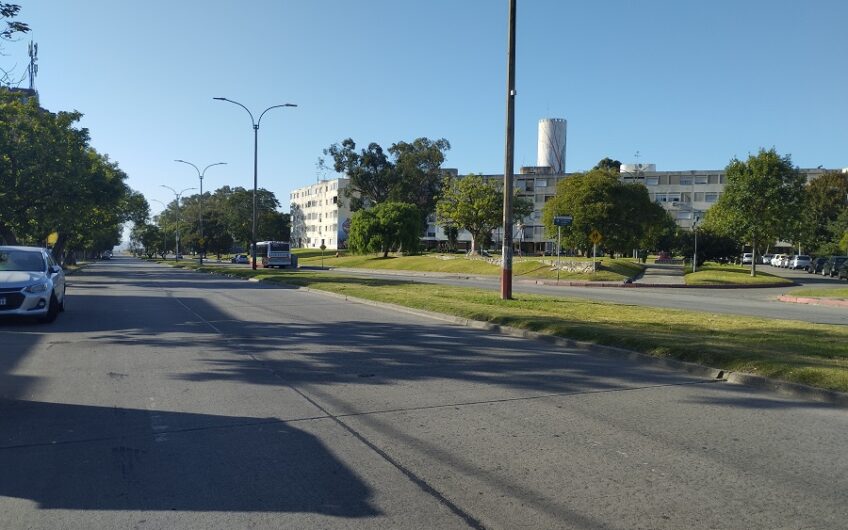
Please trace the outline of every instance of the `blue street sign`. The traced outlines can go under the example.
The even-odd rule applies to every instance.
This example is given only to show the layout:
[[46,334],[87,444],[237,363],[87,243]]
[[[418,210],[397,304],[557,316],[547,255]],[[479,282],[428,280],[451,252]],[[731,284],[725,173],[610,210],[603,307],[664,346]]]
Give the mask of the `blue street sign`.
[[570,226],[573,220],[573,216],[554,216],[554,226]]

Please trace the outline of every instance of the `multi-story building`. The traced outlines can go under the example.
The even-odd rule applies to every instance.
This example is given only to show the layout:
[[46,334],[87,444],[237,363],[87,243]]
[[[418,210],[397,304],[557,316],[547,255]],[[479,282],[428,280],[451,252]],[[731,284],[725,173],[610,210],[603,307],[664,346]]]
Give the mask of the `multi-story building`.
[[[691,229],[696,219],[704,220],[704,214],[719,198],[723,194],[726,183],[726,175],[724,170],[703,170],[657,171],[655,164],[622,164],[620,169],[621,181],[626,182],[635,182],[645,185],[652,200],[660,204],[665,208],[680,227]],[[839,171],[820,168],[800,170],[808,182],[829,171]]]
[[330,180],[323,180],[315,184],[294,190],[290,193],[291,215],[291,243],[296,248],[320,248],[322,244],[328,249],[334,250],[346,248],[346,243],[350,227],[350,213],[349,200],[345,200],[343,191],[349,184],[349,178],[337,178]]

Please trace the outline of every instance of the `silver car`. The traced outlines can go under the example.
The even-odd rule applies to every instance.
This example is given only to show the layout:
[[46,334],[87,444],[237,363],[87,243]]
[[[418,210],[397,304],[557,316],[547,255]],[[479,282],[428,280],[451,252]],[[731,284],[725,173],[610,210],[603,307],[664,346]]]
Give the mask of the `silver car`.
[[810,255],[795,255],[791,260],[787,268],[796,269],[804,269],[810,265],[812,261]]
[[51,255],[46,249],[35,247],[11,246],[0,246],[0,316],[29,316],[36,317],[43,322],[52,322],[60,311],[65,311],[65,276],[63,270],[53,259]]

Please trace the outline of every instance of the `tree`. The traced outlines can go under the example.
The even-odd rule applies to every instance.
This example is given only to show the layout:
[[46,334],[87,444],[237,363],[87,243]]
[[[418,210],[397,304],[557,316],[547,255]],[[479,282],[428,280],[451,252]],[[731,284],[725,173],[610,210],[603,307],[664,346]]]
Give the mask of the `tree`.
[[671,227],[668,214],[662,207],[652,202],[644,185],[622,183],[616,175],[607,170],[594,169],[586,173],[576,173],[558,184],[556,196],[545,204],[543,211],[543,221],[550,236],[558,232],[553,222],[554,216],[571,215],[573,219],[571,226],[563,228],[562,235],[566,246],[587,251],[592,247],[587,236],[595,229],[602,234],[604,247],[613,252],[625,252],[637,247],[648,248],[653,247]]
[[608,157],[605,157],[596,164],[593,169],[599,170],[603,170],[611,172],[619,173],[622,164],[619,160],[614,160]]
[[355,211],[363,207],[388,201],[409,203],[417,206],[424,215],[432,209],[441,186],[442,175],[441,166],[444,160],[444,153],[451,148],[449,142],[444,139],[433,141],[426,138],[419,138],[410,143],[398,142],[388,149],[391,159],[378,143],[370,143],[367,148],[357,152],[355,142],[349,138],[338,144],[333,144],[323,152],[332,158],[334,170],[350,179],[350,184],[344,191],[345,195],[351,202],[351,210]]
[[[473,174],[458,178],[447,178],[441,194],[436,204],[437,222],[447,230],[455,226],[470,232],[472,239],[472,252],[481,253],[481,244],[494,229],[501,225],[503,217],[503,191],[495,184],[484,181],[482,176]],[[513,218],[517,221],[529,215],[533,209],[532,203],[516,195],[513,199]]]
[[[0,2],[0,41],[12,41],[18,33],[24,34],[29,32],[30,28],[27,24],[14,19],[18,16],[20,9],[20,5],[3,2]],[[3,76],[0,76],[0,84],[12,84],[12,72],[0,67],[0,72]],[[0,55],[2,55],[2,46],[0,46]]]
[[[804,179],[799,170],[793,167],[789,155],[781,157],[773,148],[767,151],[762,148],[756,156],[752,155],[744,162],[734,157],[726,168],[727,184],[717,203],[706,212],[705,226],[720,234],[731,236],[744,243],[750,243],[755,256],[763,243],[790,235],[794,220],[802,210]],[[751,275],[756,276],[756,260],[753,261]]]
[[848,194],[848,174],[837,172],[828,172],[812,180],[805,186],[803,214],[799,219],[804,228],[802,240],[806,247],[821,254],[822,249],[829,244],[839,240],[842,232],[834,232],[834,223],[841,213],[845,211]]
[[406,203],[390,202],[385,202],[369,210],[359,210],[352,215],[351,230],[348,242],[352,253],[382,252],[385,259],[391,251],[402,251],[409,254],[417,252],[422,227],[420,222],[421,216],[419,211],[415,205]]

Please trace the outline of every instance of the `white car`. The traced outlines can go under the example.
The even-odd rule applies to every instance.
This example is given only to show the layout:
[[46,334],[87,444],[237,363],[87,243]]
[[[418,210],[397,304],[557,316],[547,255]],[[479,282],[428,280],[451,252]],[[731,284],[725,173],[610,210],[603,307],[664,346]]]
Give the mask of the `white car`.
[[753,253],[743,253],[742,259],[741,262],[743,265],[749,265],[753,264]]
[[65,278],[63,270],[53,259],[51,255],[46,249],[35,247],[11,246],[0,246],[0,316],[29,316],[36,317],[43,322],[52,322],[65,307]]
[[788,267],[792,269],[805,269],[810,265],[812,260],[809,255],[795,255],[789,263]]
[[779,267],[784,257],[784,254],[775,254],[771,260],[770,264],[775,267]]
[[770,265],[771,261],[774,256],[774,254],[769,253],[767,254],[762,255],[761,260],[762,258],[762,264]]

